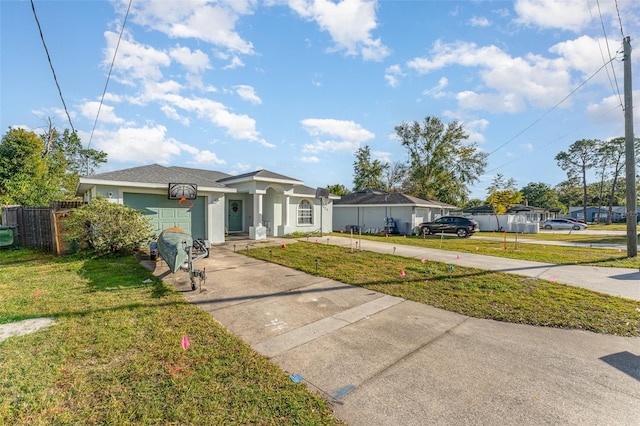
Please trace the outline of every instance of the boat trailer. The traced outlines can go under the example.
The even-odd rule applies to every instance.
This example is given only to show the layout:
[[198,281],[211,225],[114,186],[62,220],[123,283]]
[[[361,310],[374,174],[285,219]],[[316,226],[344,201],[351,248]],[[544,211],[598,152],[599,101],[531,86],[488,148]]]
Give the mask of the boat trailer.
[[[182,248],[186,254],[186,260],[177,269],[189,273],[191,287],[192,291],[199,287],[202,290],[203,285],[205,285],[207,275],[205,268],[201,269],[194,267],[194,264],[200,260],[209,256],[210,244],[208,240],[196,239],[192,241],[192,245],[188,245],[187,241],[182,241]],[[158,244],[155,241],[150,244],[150,251],[151,259],[155,259],[159,255],[166,261],[167,259],[163,257],[162,251],[159,248]],[[198,284],[195,283],[197,279]]]

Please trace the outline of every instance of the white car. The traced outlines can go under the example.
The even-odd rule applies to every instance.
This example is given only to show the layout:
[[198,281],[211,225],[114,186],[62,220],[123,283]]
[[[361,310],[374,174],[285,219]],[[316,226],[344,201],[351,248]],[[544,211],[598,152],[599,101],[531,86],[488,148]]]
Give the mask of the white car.
[[541,223],[541,228],[549,230],[554,229],[563,229],[582,230],[587,229],[587,225],[583,223],[573,221],[566,219],[548,219]]

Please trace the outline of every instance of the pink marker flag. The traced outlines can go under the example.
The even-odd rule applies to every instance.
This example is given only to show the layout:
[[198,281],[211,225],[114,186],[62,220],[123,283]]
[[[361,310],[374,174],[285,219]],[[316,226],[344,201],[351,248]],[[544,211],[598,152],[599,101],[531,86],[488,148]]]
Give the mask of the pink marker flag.
[[555,276],[552,276],[548,279],[553,282],[557,281],[557,277],[554,275]]
[[190,345],[190,343],[187,336],[185,335],[183,335],[182,338],[182,346],[183,350],[186,350]]
[[423,257],[421,260],[422,263],[425,263],[426,261],[425,257],[424,259]]
[[459,260],[460,258],[459,254],[458,256],[457,254],[456,259]]
[[427,283],[428,283],[428,279],[425,279],[424,282]]
[[400,276],[405,276],[405,271],[403,270],[400,271]]

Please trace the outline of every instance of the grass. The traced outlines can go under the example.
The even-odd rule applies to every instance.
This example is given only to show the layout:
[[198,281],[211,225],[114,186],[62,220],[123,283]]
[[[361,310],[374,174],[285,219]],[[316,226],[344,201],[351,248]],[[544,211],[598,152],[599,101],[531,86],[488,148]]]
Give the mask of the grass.
[[[518,236],[519,240],[515,240],[515,234],[507,234],[507,243],[504,242],[504,234],[487,232],[481,232],[469,238],[458,238],[454,235],[403,236],[393,235],[364,235],[356,237],[365,240],[383,241],[388,243],[409,245],[453,251],[473,253],[508,258],[556,264],[572,264],[627,268],[638,268],[640,264],[640,258],[628,258],[625,251],[620,252],[616,249],[595,248],[578,246],[572,247],[552,245],[553,241],[560,241],[584,244],[601,244],[607,236],[584,235],[570,238],[579,238],[575,240],[566,239],[568,235],[560,234],[544,234],[549,244],[534,244],[522,242],[521,238],[530,239],[530,233],[525,236]],[[349,234],[333,233],[330,235],[349,237]],[[481,237],[492,237],[496,239],[486,240]]]
[[640,302],[602,294],[580,288],[568,286],[548,281],[428,261],[424,263],[418,259],[366,251],[353,252],[348,248],[310,242],[298,242],[281,249],[265,247],[241,251],[253,257],[269,261],[306,272],[422,303],[473,317],[516,323],[572,329],[581,329],[601,333],[625,336],[640,336]]
[[[94,259],[71,257],[57,258],[47,254],[26,250],[0,252],[0,324],[31,318],[53,317],[57,324],[33,334],[11,338],[0,343],[0,424],[266,424],[342,424],[333,417],[328,404],[301,384],[293,383],[284,372],[228,332],[203,310],[184,301],[183,297],[155,278],[131,256]],[[187,335],[191,344],[185,351],[182,347],[182,335]]]

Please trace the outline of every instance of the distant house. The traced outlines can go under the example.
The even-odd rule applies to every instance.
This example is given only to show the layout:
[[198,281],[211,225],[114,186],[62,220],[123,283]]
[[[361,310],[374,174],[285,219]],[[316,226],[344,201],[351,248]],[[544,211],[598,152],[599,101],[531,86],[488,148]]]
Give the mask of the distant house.
[[[584,218],[584,211],[583,207],[569,207],[569,216],[574,219],[585,220],[586,222],[598,222],[598,217],[600,222],[606,222],[609,210],[608,206],[602,206],[599,211],[597,206],[587,206],[587,216],[586,220]],[[626,206],[612,206],[612,223],[626,222]],[[636,214],[640,214],[640,207],[637,207]]]
[[391,193],[374,190],[366,190],[348,194],[333,202],[333,230],[347,232],[353,230],[357,232],[370,233],[386,232],[391,233],[410,234],[417,225],[426,221],[430,221],[447,214],[456,207],[442,202],[414,197],[401,193]]
[[[247,234],[250,239],[261,239],[273,236],[282,236],[295,232],[329,231],[331,227],[333,200],[340,197],[331,195],[323,199],[316,197],[316,190],[303,185],[302,181],[265,170],[261,170],[240,175],[231,175],[216,171],[152,164],[143,166],[108,172],[80,178],[75,194],[87,202],[98,196],[102,196],[115,203],[126,205],[141,211],[151,220],[157,234],[164,229],[174,226],[179,226],[192,234],[193,238],[206,239],[213,243],[223,243],[227,234]],[[171,199],[169,192],[170,184],[188,184],[181,189],[184,195],[194,195],[192,200]],[[195,189],[195,194],[189,194],[189,188]]]

